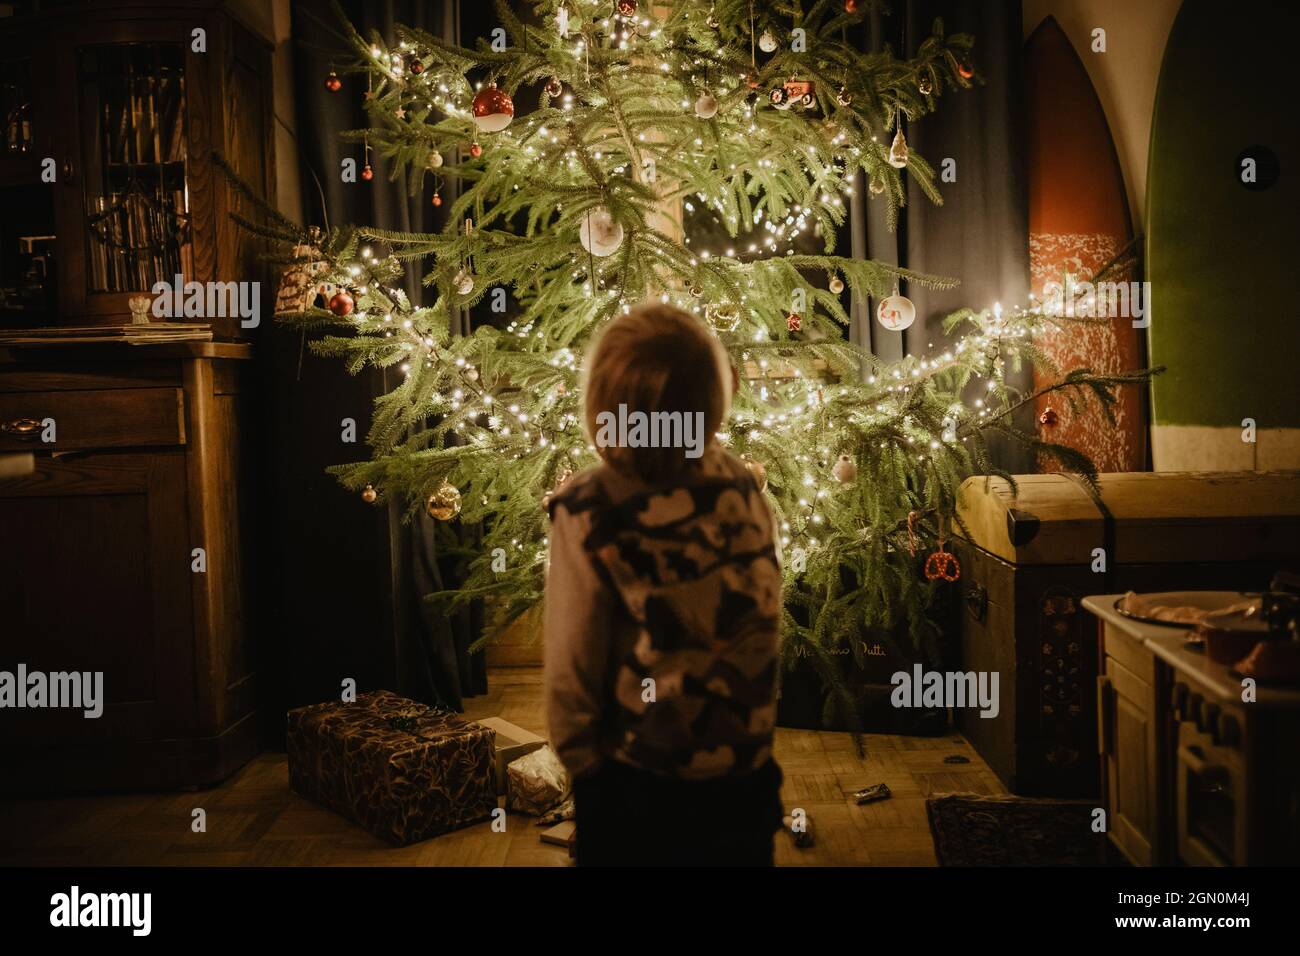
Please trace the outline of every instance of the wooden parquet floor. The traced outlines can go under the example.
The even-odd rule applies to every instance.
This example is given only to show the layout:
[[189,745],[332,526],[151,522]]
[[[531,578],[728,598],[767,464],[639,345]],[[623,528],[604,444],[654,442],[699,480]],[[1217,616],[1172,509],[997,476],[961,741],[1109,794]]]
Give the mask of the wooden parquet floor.
[[[401,849],[389,846],[339,816],[288,791],[286,755],[265,752],[223,784],[205,791],[9,801],[0,803],[0,865],[423,866],[570,866],[566,850],[539,842],[540,829],[527,817],[511,813],[505,833],[494,833],[487,822]],[[867,756],[859,758],[847,733],[777,729],[775,752],[786,776],[782,794],[786,808],[803,807],[814,822],[815,846],[798,850],[785,835],[777,835],[777,863],[786,866],[933,866],[936,862],[925,810],[925,797],[940,792],[1006,793],[1000,781],[959,733],[937,738],[866,735]],[[498,716],[538,733],[545,733],[540,668],[498,668],[490,673],[491,692],[468,703],[468,717]],[[893,799],[863,806],[854,805],[851,792],[882,781],[892,789]],[[191,832],[192,810],[206,810],[207,832]],[[970,763],[943,763],[949,755],[965,756]]]

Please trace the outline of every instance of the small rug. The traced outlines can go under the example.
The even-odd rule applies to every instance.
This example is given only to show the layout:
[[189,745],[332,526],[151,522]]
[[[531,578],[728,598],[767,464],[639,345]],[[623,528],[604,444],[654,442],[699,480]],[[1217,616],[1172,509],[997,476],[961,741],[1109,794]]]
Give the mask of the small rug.
[[939,866],[1076,866],[1101,865],[1106,835],[1092,831],[1094,804],[1088,801],[1040,800],[1009,796],[987,796],[972,794],[946,794],[927,799],[927,810]]

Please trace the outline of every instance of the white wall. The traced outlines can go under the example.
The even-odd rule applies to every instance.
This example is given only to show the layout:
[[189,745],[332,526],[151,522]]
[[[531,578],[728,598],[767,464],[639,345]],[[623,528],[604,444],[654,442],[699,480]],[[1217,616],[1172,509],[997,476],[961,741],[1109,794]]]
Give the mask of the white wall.
[[[1147,162],[1155,90],[1167,37],[1182,0],[1023,0],[1023,32],[1027,38],[1046,16],[1054,16],[1080,56],[1105,112],[1120,160],[1135,233],[1144,233]],[[1092,53],[1092,31],[1098,27],[1106,30],[1106,53]]]

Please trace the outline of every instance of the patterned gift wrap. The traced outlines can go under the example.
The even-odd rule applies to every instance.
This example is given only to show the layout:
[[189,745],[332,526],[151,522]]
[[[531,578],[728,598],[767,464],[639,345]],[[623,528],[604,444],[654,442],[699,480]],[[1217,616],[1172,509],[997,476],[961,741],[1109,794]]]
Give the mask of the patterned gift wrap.
[[438,711],[385,691],[361,694],[354,703],[332,702],[304,707],[288,712],[287,741],[290,789],[349,818],[373,834],[397,845],[404,845],[487,819],[497,806],[493,731],[451,713]]

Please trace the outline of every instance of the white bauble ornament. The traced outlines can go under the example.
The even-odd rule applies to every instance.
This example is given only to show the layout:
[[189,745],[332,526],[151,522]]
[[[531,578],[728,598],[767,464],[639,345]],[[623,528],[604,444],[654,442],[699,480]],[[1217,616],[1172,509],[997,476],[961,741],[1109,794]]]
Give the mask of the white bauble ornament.
[[877,318],[886,329],[893,331],[901,331],[910,327],[915,319],[915,306],[909,299],[899,294],[894,294],[882,300],[879,304],[877,311]]
[[718,103],[715,97],[711,93],[704,91],[695,102],[695,112],[697,116],[703,119],[709,119],[716,115],[718,108]]
[[596,207],[588,212],[582,221],[579,233],[580,242],[585,250],[597,257],[607,257],[618,250],[624,240],[624,230],[621,224],[617,222],[605,207]]
[[474,275],[467,270],[463,269],[458,272],[453,281],[458,293],[462,295],[469,295],[474,290]]
[[433,169],[442,167],[444,162],[444,158],[438,150],[432,150],[427,158],[426,164],[428,168]]
[[767,53],[773,52],[777,47],[777,41],[770,31],[765,30],[758,39],[758,45],[760,50]]
[[840,482],[844,484],[848,484],[856,480],[857,476],[857,467],[855,463],[848,454],[841,454],[835,463],[832,467],[832,475]]

